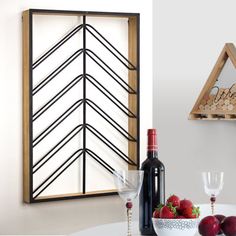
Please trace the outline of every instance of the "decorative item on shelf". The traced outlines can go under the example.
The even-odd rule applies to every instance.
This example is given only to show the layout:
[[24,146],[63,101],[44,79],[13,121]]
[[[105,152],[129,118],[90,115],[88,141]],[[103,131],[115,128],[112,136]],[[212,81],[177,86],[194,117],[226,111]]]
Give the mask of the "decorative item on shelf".
[[189,119],[196,120],[236,120],[236,50],[235,46],[231,43],[226,43],[211,73],[195,104],[189,116]]
[[24,201],[28,203],[117,194],[117,190],[114,185],[113,174],[116,169],[123,169],[134,170],[139,168],[139,13],[92,12],[36,9],[31,9],[23,12],[23,94],[24,176]]
[[159,204],[165,204],[165,168],[163,164],[158,157],[157,138],[156,129],[148,129],[147,136],[148,134],[147,149],[147,158],[142,164],[141,168],[144,172],[144,178],[143,185],[140,192],[140,196],[139,203],[140,207],[139,216],[139,225],[140,231],[142,235],[155,235],[155,233],[152,222],[152,218],[154,210]]

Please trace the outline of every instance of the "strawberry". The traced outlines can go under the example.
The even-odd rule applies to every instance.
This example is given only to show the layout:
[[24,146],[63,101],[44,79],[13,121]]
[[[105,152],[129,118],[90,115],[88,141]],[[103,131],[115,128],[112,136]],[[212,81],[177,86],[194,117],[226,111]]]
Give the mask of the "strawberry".
[[163,204],[159,204],[153,213],[153,218],[159,218],[160,212],[160,211],[164,205]]
[[185,208],[183,212],[183,216],[186,218],[198,218],[200,214],[199,207],[195,207],[193,206],[194,207],[189,207]]
[[155,211],[153,213],[153,218],[159,218],[159,213],[160,213],[156,208]]
[[175,218],[176,214],[176,208],[171,205],[173,204],[168,204],[167,206],[163,206],[160,211],[159,217],[165,219],[171,219]]
[[179,207],[180,203],[180,198],[179,197],[175,195],[171,195],[167,200],[166,204],[171,203],[172,203],[172,206],[175,207]]
[[181,200],[180,203],[179,207],[177,209],[180,214],[182,214],[183,211],[187,208],[192,208],[193,207],[193,203],[189,200],[185,199],[183,200]]

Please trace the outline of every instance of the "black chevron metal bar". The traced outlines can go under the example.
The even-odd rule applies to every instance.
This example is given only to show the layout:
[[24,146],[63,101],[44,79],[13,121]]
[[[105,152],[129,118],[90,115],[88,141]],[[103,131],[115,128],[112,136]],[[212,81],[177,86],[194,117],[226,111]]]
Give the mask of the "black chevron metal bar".
[[90,99],[86,99],[87,104],[97,113],[112,126],[122,135],[128,140],[131,141],[136,142],[136,139],[131,135],[121,126],[110,116],[105,112],[95,103],[91,100]]
[[77,84],[80,82],[83,76],[82,74],[75,78],[65,86],[54,96],[44,105],[36,112],[33,115],[33,121],[37,120],[42,114],[43,114],[53,105],[61,98],[71,89]]
[[[34,198],[36,198],[52,183],[70,166],[81,156],[84,151],[83,149],[79,149],[76,151],[64,162],[51,174],[35,189],[33,190],[33,194],[35,193],[46,183],[61,169],[62,169],[47,185],[34,196]],[[76,155],[76,156],[64,169],[63,166],[65,166],[72,158]],[[77,155],[75,154],[79,154]]]
[[[136,67],[121,53],[98,31],[91,25],[90,24],[86,24],[86,28],[89,33],[99,42],[114,56],[128,69],[131,70],[136,70]],[[114,53],[106,44],[108,44],[116,53]],[[89,29],[91,29],[100,37],[98,37]],[[117,53],[119,56],[123,59],[121,59],[115,54]],[[105,43],[103,42],[104,40],[105,42]],[[129,66],[126,65],[128,64]]]
[[[102,69],[117,83],[127,92],[130,94],[136,94],[136,91],[127,83],[108,65],[96,54],[91,50],[90,49],[86,49],[86,55],[87,55]],[[112,75],[113,74],[115,75]]]
[[81,99],[77,101],[64,112],[55,120],[43,131],[33,140],[33,147],[34,147],[38,144],[48,135],[59,125],[69,116],[82,104],[83,104],[83,99]]
[[106,162],[94,152],[91,150],[87,148],[86,151],[91,157],[95,160],[108,171],[112,174],[113,174],[114,170],[114,168],[113,168]]
[[136,115],[132,112],[121,102],[108,90],[99,82],[94,77],[89,74],[86,74],[87,80],[92,84],[100,91],[101,91],[103,95],[104,95],[115,105],[124,113],[129,117],[132,118],[137,118]]
[[73,129],[64,137],[52,148],[41,158],[33,165],[33,174],[35,173],[51,159],[57,153],[68,143],[83,129],[82,125],[78,125]]
[[136,163],[132,160],[123,152],[115,145],[104,136],[104,135],[91,125],[90,124],[86,124],[86,128],[101,141],[115,153],[123,160],[127,163],[131,165],[136,166]]
[[33,89],[33,96],[37,93],[51,81],[60,73],[69,65],[77,58],[82,54],[83,50],[84,49],[80,49],[75,52],[69,57],[59,66],[44,79],[35,87]]
[[58,42],[45,53],[38,59],[33,63],[33,67],[31,68],[35,69],[37,67],[44,61],[52,54],[64,44],[77,33],[82,29],[83,25],[81,24],[77,26],[65,36]]
[[84,151],[83,156],[83,160],[82,179],[82,190],[84,195],[86,192],[86,154],[85,152],[87,140],[86,136],[86,129],[85,127],[87,118],[86,113],[86,98],[87,88],[86,83],[87,85],[86,76],[87,65],[86,50],[86,44],[87,46],[86,38],[87,40],[86,33],[86,27],[85,29],[86,23],[86,17],[84,14],[83,19],[83,124],[84,128],[83,133],[83,147]]

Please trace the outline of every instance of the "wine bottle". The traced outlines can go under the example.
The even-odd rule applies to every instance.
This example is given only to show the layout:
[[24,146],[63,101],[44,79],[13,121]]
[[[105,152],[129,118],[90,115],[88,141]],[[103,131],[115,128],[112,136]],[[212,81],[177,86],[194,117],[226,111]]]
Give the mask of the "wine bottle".
[[147,158],[142,164],[141,168],[144,172],[144,178],[142,187],[140,193],[139,206],[140,204],[139,213],[139,225],[140,231],[142,235],[156,235],[154,229],[152,225],[152,216],[155,209],[157,205],[165,203],[165,168],[161,161],[158,158],[157,144],[156,137],[156,129],[148,129],[148,133]]

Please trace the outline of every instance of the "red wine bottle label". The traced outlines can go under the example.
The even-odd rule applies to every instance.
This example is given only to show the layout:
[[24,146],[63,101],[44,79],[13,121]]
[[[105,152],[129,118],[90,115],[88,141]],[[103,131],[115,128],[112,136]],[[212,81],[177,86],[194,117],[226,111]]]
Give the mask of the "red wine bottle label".
[[157,137],[156,130],[157,129],[148,129],[147,136],[148,134],[148,142],[147,147],[148,151],[156,151],[157,149],[157,140],[156,135]]

